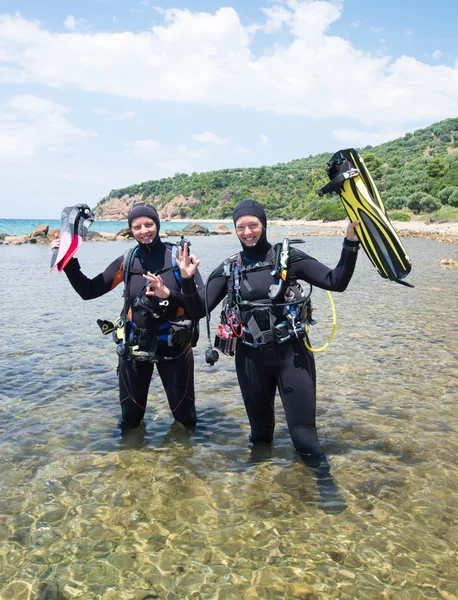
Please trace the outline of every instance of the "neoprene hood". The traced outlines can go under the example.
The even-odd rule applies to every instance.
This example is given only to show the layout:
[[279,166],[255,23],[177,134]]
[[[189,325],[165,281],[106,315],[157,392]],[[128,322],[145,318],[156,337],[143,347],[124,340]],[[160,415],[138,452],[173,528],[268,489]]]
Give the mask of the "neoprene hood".
[[145,202],[141,202],[133,205],[128,214],[127,217],[129,228],[131,230],[132,221],[139,217],[147,217],[151,218],[154,222],[157,229],[157,233],[159,233],[160,227],[160,221],[159,216],[155,208],[150,204]]

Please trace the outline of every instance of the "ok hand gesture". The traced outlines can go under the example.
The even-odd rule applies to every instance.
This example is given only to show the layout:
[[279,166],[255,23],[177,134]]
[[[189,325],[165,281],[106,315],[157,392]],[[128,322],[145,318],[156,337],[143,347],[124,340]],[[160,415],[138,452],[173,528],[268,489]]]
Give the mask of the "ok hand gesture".
[[181,277],[185,279],[193,277],[197,270],[200,264],[200,260],[193,254],[189,254],[189,249],[187,243],[184,244],[184,249],[181,248],[181,245],[178,249],[178,254],[176,258],[176,263],[180,270]]

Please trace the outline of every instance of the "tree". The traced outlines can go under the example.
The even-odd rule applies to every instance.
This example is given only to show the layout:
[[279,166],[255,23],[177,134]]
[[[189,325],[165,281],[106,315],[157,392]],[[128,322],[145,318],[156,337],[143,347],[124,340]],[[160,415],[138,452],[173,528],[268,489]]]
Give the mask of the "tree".
[[458,188],[455,188],[455,189],[449,197],[448,200],[448,204],[453,207],[458,208]]
[[383,172],[383,162],[372,153],[366,154],[363,158],[365,164],[374,179],[381,179]]
[[449,199],[455,190],[458,190],[458,187],[454,186],[449,186],[440,190],[437,195],[442,204],[449,204]]
[[402,163],[400,158],[398,155],[394,155],[392,159],[390,165],[391,167],[396,169],[400,167]]
[[440,209],[441,205],[440,201],[432,195],[425,195],[420,202],[421,211],[423,212],[430,213]]
[[388,195],[383,199],[385,207],[389,210],[394,210],[392,209],[400,210],[406,206],[406,196],[397,193],[392,195]]
[[407,204],[408,208],[414,212],[414,214],[418,214],[421,212],[422,204],[421,206],[422,199],[427,195],[423,192],[416,192],[411,195]]
[[446,166],[444,161],[442,157],[438,156],[430,161],[427,165],[426,169],[427,173],[430,177],[438,177],[444,174],[446,170]]

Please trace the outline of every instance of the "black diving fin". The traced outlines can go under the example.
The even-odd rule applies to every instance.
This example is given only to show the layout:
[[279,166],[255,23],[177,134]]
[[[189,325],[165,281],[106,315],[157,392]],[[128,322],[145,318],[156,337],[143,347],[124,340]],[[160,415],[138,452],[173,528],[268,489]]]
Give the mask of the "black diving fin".
[[95,217],[89,206],[85,204],[78,204],[71,207],[66,207],[61,214],[61,224],[59,236],[60,242],[60,246],[53,251],[51,259],[51,271],[56,267],[60,273],[65,267],[86,238],[88,229],[95,219]]
[[74,233],[74,225],[78,212],[77,208],[72,206],[64,208],[61,214],[60,232],[59,235],[60,244],[58,248],[54,249],[52,254],[50,271],[51,271],[61,263],[70,247]]
[[338,193],[349,218],[352,222],[359,221],[359,225],[354,229],[369,259],[382,277],[409,287],[415,286],[403,280],[411,271],[411,262],[396,231],[390,221],[382,200],[373,180],[362,158],[353,148],[337,151],[328,163],[327,173],[331,181],[317,192],[321,196],[334,191]]

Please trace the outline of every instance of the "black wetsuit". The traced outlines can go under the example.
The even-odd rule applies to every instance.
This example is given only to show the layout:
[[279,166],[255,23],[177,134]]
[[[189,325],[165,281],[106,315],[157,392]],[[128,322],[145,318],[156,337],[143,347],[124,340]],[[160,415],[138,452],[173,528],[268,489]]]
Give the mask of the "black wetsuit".
[[[239,341],[236,348],[235,362],[237,375],[251,428],[251,439],[270,442],[273,437],[275,423],[274,414],[274,399],[277,388],[282,400],[291,437],[297,451],[304,457],[322,454],[316,431],[316,378],[314,356],[305,346],[302,339],[295,338],[280,344],[274,341],[253,348]],[[335,269],[331,269],[303,252],[291,246],[289,276],[329,291],[344,291],[353,275],[359,243],[345,240],[339,262]],[[271,275],[272,265],[252,266],[269,260],[268,253],[271,246],[266,240],[252,249],[245,247],[240,255],[242,264],[250,268],[241,271],[239,291],[242,301],[261,302],[268,299],[270,286],[279,281]],[[189,301],[189,311],[197,317],[203,317],[206,292],[209,311],[213,310],[227,294],[228,277],[224,273],[224,262],[211,273],[206,285],[207,289],[198,293],[193,286],[192,279],[183,279],[183,292]]]
[[[163,334],[165,324],[184,314],[184,303],[179,281],[175,275],[172,263],[172,245],[164,243],[157,237],[152,244],[147,245],[139,244],[130,271],[128,290],[128,315],[142,333],[138,342],[138,350],[146,352],[151,351],[153,342],[157,345],[155,350],[158,359],[157,368],[174,418],[191,428],[196,422],[194,383],[194,366],[191,342],[170,345],[168,339],[159,339],[152,333]],[[122,411],[121,427],[129,428],[139,424],[145,413],[148,391],[155,364],[120,357],[118,370],[120,399]],[[114,261],[101,273],[91,280],[82,273],[77,259],[72,259],[64,271],[76,292],[85,300],[97,298],[108,292],[123,281],[123,271],[124,255]],[[167,306],[160,305],[161,300],[155,297],[146,297],[145,292],[148,282],[141,275],[147,272],[160,274],[165,284],[171,291]],[[160,317],[154,317],[150,311],[134,307],[134,302],[137,297],[146,298],[149,305]],[[197,288],[202,287],[202,280],[197,273]]]

